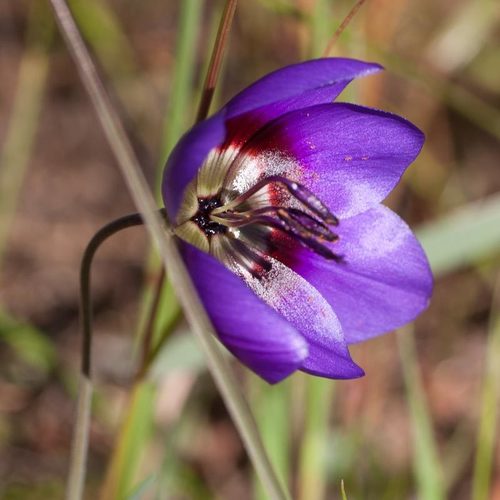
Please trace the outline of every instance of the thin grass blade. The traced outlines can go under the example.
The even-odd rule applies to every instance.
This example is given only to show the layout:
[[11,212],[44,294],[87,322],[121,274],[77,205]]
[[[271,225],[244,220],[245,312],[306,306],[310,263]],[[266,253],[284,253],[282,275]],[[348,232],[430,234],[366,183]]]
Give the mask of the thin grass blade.
[[[288,484],[291,471],[291,438],[290,399],[291,380],[284,381],[277,385],[271,386],[265,384],[254,376],[250,375],[250,381],[252,395],[251,400],[252,406],[264,444],[269,454],[270,459],[282,484]],[[255,482],[255,500],[267,500],[267,494],[260,484]]]
[[111,75],[127,75],[137,72],[137,67],[135,61],[134,52],[120,21],[105,1],[69,0],[69,4],[79,25],[84,37],[95,52],[99,60]]
[[499,274],[493,300],[492,314],[490,320],[489,335],[486,350],[486,364],[481,393],[480,416],[474,467],[472,491],[471,500],[488,500],[491,496],[490,488],[492,479],[494,454],[496,443],[495,437],[497,428],[498,408],[500,389],[500,367],[498,361],[500,357],[500,277]]
[[494,195],[484,200],[468,204],[457,210],[435,221],[420,227],[417,231],[417,235],[429,258],[434,275],[441,275],[495,254],[500,248],[500,195]]
[[32,2],[28,22],[27,37],[27,46],[21,59],[17,88],[3,148],[0,154],[0,265],[5,248],[6,241],[32,151],[44,94],[46,87],[50,59],[49,52],[54,30],[53,21],[47,8],[44,3]]
[[414,468],[417,484],[418,498],[425,500],[442,500],[446,498],[443,478],[431,419],[425,398],[425,393],[418,368],[413,328],[409,326],[400,330],[397,335],[400,354],[412,425],[414,456]]
[[335,383],[331,380],[309,377],[306,381],[305,419],[304,428],[301,444],[298,479],[298,498],[302,500],[320,500],[325,498],[327,485],[326,462],[326,452],[328,429],[328,418],[330,414],[331,404],[334,398]]
[[198,38],[197,34],[201,32],[201,16],[203,8],[203,0],[185,0],[182,4],[179,21],[179,27],[175,60],[175,65],[168,102],[168,108],[165,116],[161,158],[159,168],[159,175],[162,171],[167,157],[187,126],[193,122],[193,82],[196,65],[197,46]]
[[150,436],[152,425],[152,417],[155,388],[153,384],[148,382],[141,382],[134,385],[131,395],[125,420],[120,429],[111,464],[101,494],[101,499],[124,499],[132,488],[136,481],[137,469],[144,451],[144,444]]

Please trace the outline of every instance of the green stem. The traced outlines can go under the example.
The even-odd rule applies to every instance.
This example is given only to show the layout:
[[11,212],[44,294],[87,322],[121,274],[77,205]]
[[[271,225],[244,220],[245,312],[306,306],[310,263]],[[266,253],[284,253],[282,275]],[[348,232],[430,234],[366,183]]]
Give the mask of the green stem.
[[92,327],[92,313],[90,288],[91,284],[91,267],[93,259],[97,250],[103,242],[111,236],[124,229],[135,226],[142,225],[143,221],[140,214],[134,213],[119,218],[109,223],[100,229],[92,238],[85,249],[81,264],[80,273],[80,289],[81,313],[83,337],[82,354],[82,364],[81,371],[86,377],[90,378],[91,366]]

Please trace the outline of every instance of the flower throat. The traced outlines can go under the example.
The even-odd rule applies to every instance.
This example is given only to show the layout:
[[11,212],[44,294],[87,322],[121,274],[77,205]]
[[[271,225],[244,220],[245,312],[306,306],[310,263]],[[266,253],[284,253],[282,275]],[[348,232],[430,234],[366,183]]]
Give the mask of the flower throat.
[[223,234],[228,230],[227,226],[214,222],[211,218],[211,214],[213,210],[223,205],[219,197],[213,197],[209,198],[198,198],[198,212],[190,219],[203,231],[208,238],[216,234]]
[[[238,246],[238,254],[242,250],[241,245],[235,241],[242,238],[247,246],[252,243],[251,238],[244,237],[248,230],[258,227],[265,232],[269,250],[273,233],[282,233],[325,258],[337,261],[342,260],[341,256],[334,253],[327,244],[337,241],[338,237],[332,230],[332,226],[337,226],[339,221],[317,197],[304,186],[283,176],[272,176],[262,179],[244,193],[224,193],[222,189],[216,194],[209,196],[196,195],[197,205],[195,214],[190,217],[189,222],[195,224],[207,242],[202,245],[207,251],[211,250],[213,237],[229,239],[230,246]],[[283,193],[287,193],[289,201],[277,201],[281,196],[274,197],[272,193]],[[262,203],[262,192],[268,193],[264,197],[266,202]]]

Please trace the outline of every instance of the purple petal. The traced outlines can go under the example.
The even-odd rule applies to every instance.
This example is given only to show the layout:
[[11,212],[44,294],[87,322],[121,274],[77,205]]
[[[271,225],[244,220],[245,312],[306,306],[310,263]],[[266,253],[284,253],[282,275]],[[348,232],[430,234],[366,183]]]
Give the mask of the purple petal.
[[[228,177],[239,190],[245,190],[258,179],[270,175],[283,175],[303,184],[313,192],[339,217],[348,217],[364,211],[383,200],[399,180],[405,169],[418,155],[424,140],[423,134],[409,122],[393,114],[349,104],[332,103],[319,105],[285,114],[257,133],[243,148]],[[242,186],[242,178],[249,184]]]
[[340,379],[350,379],[362,377],[365,373],[364,370],[354,363],[350,357],[339,357],[338,353],[334,352],[322,345],[313,342],[309,346],[309,355],[300,370],[313,375],[327,378]]
[[[306,62],[285,67],[267,75],[235,96],[219,113],[194,127],[182,137],[170,156],[165,169],[162,186],[162,193],[167,210],[173,219],[180,204],[185,187],[194,176],[210,150],[218,145],[234,143],[241,144],[265,123],[287,112],[316,104],[334,101],[336,97],[352,79],[382,70],[380,65],[351,59],[335,58],[326,58]],[[260,107],[251,114],[246,112]]]
[[162,194],[166,209],[172,219],[174,219],[180,205],[186,186],[196,174],[210,150],[223,142],[226,134],[223,113],[219,113],[195,126],[181,138],[170,155],[163,173],[162,188]]
[[[382,70],[381,66],[374,63],[367,63],[359,60],[340,58],[322,58],[287,66],[264,76],[231,99],[226,105],[228,119],[266,105],[286,100],[291,100],[288,110],[296,109],[321,102],[333,101],[346,85],[355,78],[361,77]],[[327,93],[323,94],[320,101],[308,102],[308,92],[314,92],[320,89],[327,89]]]
[[341,326],[332,308],[320,293],[309,283],[297,274],[277,260],[270,259],[272,267],[263,277],[255,278],[247,273],[242,276],[256,295],[278,312],[305,337],[309,348],[309,355],[302,364],[301,369],[308,372],[330,378],[355,378],[363,375],[363,371],[352,361],[343,334]]
[[338,58],[323,58],[288,66],[267,75],[244,90],[228,102],[224,109],[226,110],[228,134],[225,145],[239,147],[256,132],[267,123],[286,113],[315,105],[332,102],[353,79],[377,72],[383,69],[380,65],[373,63],[368,63],[352,59]]
[[300,368],[308,353],[307,343],[294,327],[279,314],[264,303],[246,286],[244,282],[209,255],[189,245],[183,244],[183,254],[192,278],[222,343],[243,363],[270,383],[276,383]]
[[339,243],[331,245],[335,252],[343,256],[344,262],[336,263],[325,259],[301,247],[282,257],[288,265],[312,284],[328,301],[338,316],[348,343],[358,342],[394,329],[412,320],[427,307],[432,291],[432,276],[427,259],[419,243],[407,225],[395,214],[385,207],[380,205],[354,217],[341,221],[336,231],[340,237]]

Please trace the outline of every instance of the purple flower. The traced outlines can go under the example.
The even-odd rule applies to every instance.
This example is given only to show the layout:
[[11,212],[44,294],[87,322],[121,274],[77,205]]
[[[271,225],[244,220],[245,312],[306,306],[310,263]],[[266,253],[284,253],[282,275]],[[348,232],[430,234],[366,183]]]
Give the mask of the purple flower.
[[271,384],[298,370],[329,378],[356,378],[365,373],[351,359],[347,345],[387,332],[415,318],[428,304],[433,282],[426,256],[408,226],[381,203],[419,152],[424,140],[423,134],[409,122],[393,114],[351,104],[332,102],[352,79],[382,70],[379,65],[350,59],[328,58],[292,65],[265,76],[230,100],[218,113],[191,129],[180,141],[168,159],[162,190],[166,208],[183,243],[183,254],[193,280],[222,342],[237,358]]

